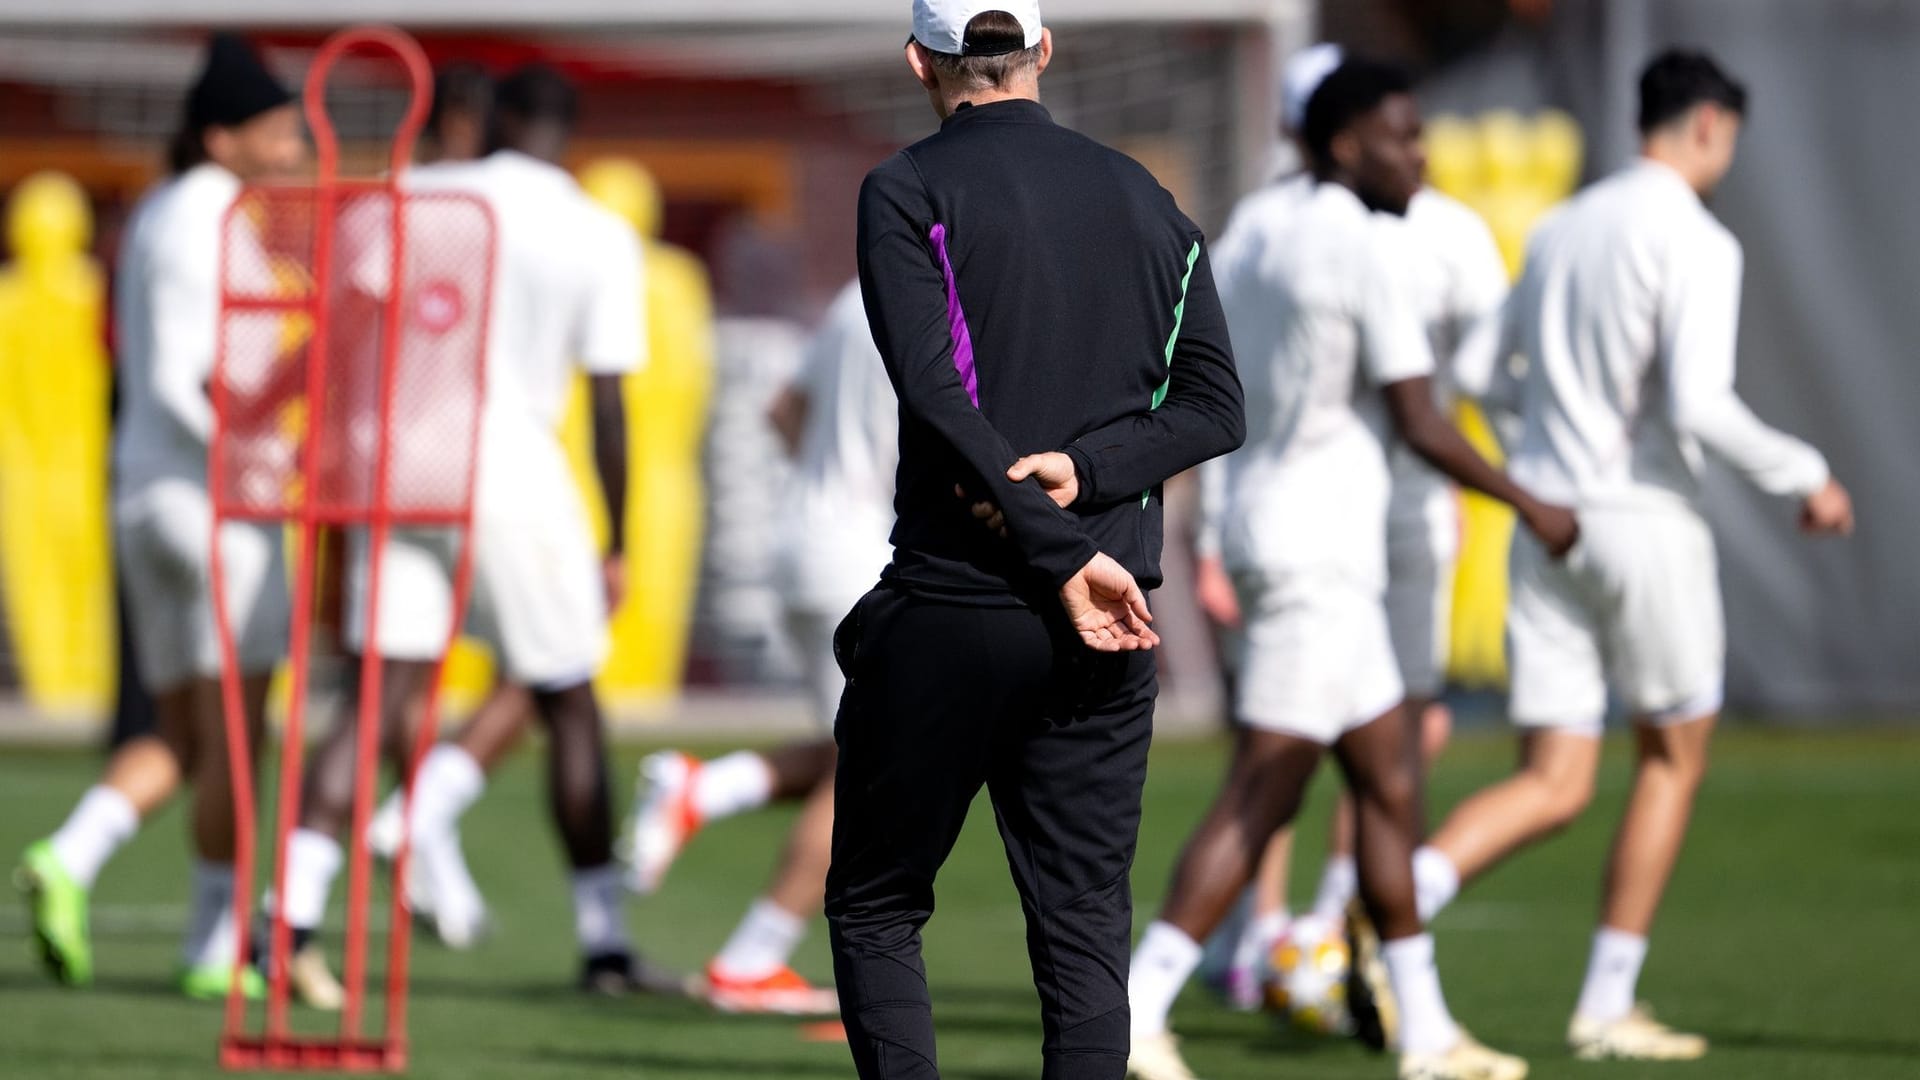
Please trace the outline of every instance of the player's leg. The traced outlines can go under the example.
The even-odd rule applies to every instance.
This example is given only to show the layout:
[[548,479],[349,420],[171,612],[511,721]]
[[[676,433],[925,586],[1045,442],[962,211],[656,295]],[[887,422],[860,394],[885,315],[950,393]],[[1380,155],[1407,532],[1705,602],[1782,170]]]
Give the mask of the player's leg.
[[766,892],[756,899],[708,967],[709,996],[717,1007],[730,1011],[770,1011],[790,1013],[837,1012],[838,1002],[831,988],[815,988],[788,965],[810,919],[820,910],[831,853],[837,749],[830,736],[846,684],[833,649],[833,634],[841,617],[789,609],[787,622],[803,668],[815,721],[828,736],[813,743],[793,745],[768,756],[776,790],[813,781]]
[[1711,714],[1687,721],[1636,724],[1636,774],[1628,803],[1608,861],[1600,920],[1570,1031],[1570,1043],[1581,1057],[1674,1060],[1697,1058],[1707,1051],[1705,1038],[1672,1030],[1654,1021],[1636,1002],[1637,984],[1655,914],[1682,847],[1695,798],[1705,772],[1715,717]]
[[831,773],[808,798],[789,833],[773,877],[765,893],[754,901],[707,968],[708,994],[715,1006],[728,1012],[772,1012],[797,1015],[830,1014],[838,1011],[838,999],[832,988],[816,987],[790,967],[790,959],[804,936],[807,924],[822,907],[835,813],[834,779]]
[[590,682],[583,679],[570,685],[535,689],[532,700],[548,735],[548,790],[550,811],[561,838],[570,870],[577,942],[583,958],[582,989],[621,994],[637,986],[632,944],[626,926],[623,889],[613,853],[613,825],[603,717]]
[[[642,759],[629,830],[630,887],[641,896],[657,890],[683,847],[705,824],[777,802],[807,799],[833,782],[835,751],[831,736],[792,744],[770,752],[738,751],[706,763],[675,749],[659,752]],[[817,722],[830,732],[844,683],[833,653],[832,634],[846,610],[830,615],[792,609],[787,612],[787,625],[800,658]]]
[[[1445,1002],[1434,958],[1434,944],[1419,915],[1412,862],[1419,788],[1407,725],[1398,705],[1376,719],[1343,735],[1333,748],[1354,796],[1359,898],[1379,939],[1379,961],[1385,969],[1397,1015],[1397,1047],[1401,1055],[1400,1075],[1445,1080],[1520,1080],[1528,1073],[1525,1061],[1481,1047],[1456,1025]],[[1356,964],[1368,963],[1370,957],[1356,957]]]
[[[222,665],[211,608],[202,604],[205,625],[196,625],[195,638],[199,642],[192,708],[196,735],[190,777],[194,789],[191,814],[194,851],[192,904],[182,952],[182,987],[191,997],[220,998],[226,994],[234,977],[239,935],[233,921],[236,839],[233,758],[220,671]],[[290,625],[281,529],[231,521],[218,529],[225,593],[221,599],[234,640],[246,762],[257,773],[273,671],[285,655]],[[258,972],[250,968],[240,974],[250,995],[263,989]]]
[[1132,918],[1130,871],[1136,847],[1157,683],[1152,654],[1093,654],[1069,637],[1055,637],[1052,685],[1043,709],[1021,708],[998,715],[988,785],[1012,875],[1021,897],[1034,980],[1043,1011],[1043,1080],[1119,1080],[1125,1072],[1130,1038],[1127,971]]
[[1287,893],[1294,832],[1291,825],[1279,829],[1269,840],[1261,856],[1253,880],[1243,898],[1244,918],[1232,919],[1214,934],[1233,933],[1234,940],[1224,990],[1228,1003],[1239,1010],[1258,1009],[1262,999],[1262,974],[1272,949],[1285,934],[1291,921]]
[[1608,559],[1621,586],[1608,628],[1615,681],[1627,705],[1635,711],[1636,774],[1608,864],[1601,914],[1584,983],[1569,1032],[1571,1045],[1581,1057],[1669,1060],[1698,1058],[1707,1051],[1706,1039],[1662,1026],[1635,1004],[1637,981],[1655,914],[1681,849],[1708,760],[1709,746],[1722,696],[1724,632],[1712,538],[1704,521],[1690,513],[1670,512],[1633,515],[1592,515],[1595,553]]
[[1292,821],[1325,748],[1339,732],[1352,642],[1335,606],[1330,612],[1322,593],[1297,580],[1240,589],[1245,625],[1239,643],[1236,711],[1243,734],[1236,740],[1224,787],[1183,850],[1158,919],[1147,927],[1132,958],[1129,985],[1132,1042],[1131,1071],[1144,1080],[1183,1080],[1191,1076],[1167,1027],[1171,1006],[1200,959],[1200,942],[1214,930],[1252,876],[1274,833]]
[[[350,677],[335,722],[323,740],[311,751],[303,784],[298,824],[287,839],[285,893],[273,901],[284,914],[293,935],[289,974],[295,993],[311,1007],[332,1010],[344,1004],[344,990],[332,975],[314,938],[323,922],[333,883],[346,862],[342,839],[351,824],[357,774],[360,710],[357,678]],[[408,744],[408,704],[433,672],[432,662],[415,660],[382,661],[382,700],[376,714],[382,729],[379,737],[384,759],[391,760]],[[348,668],[357,674],[361,664],[356,660]],[[259,942],[262,957],[267,956],[266,942]]]
[[864,1080],[932,1080],[938,1076],[931,1005],[921,953],[920,931],[933,911],[933,881],[961,830],[969,805],[985,780],[989,742],[980,736],[983,717],[996,716],[1043,681],[1050,645],[1030,613],[939,604],[878,588],[855,606],[836,636],[848,683],[836,730],[840,750],[832,854],[825,904],[844,1023],[858,1074]]
[[1597,591],[1586,551],[1591,538],[1583,535],[1583,544],[1569,563],[1553,563],[1530,537],[1516,536],[1512,553],[1512,595],[1508,615],[1509,656],[1512,672],[1510,711],[1521,731],[1519,768],[1505,780],[1477,792],[1456,807],[1414,856],[1422,918],[1429,921],[1450,901],[1460,887],[1518,849],[1558,831],[1577,819],[1592,799],[1606,700],[1600,614],[1592,598]]
[[[194,684],[192,721],[196,727],[195,750],[190,771],[193,788],[191,831],[194,852],[189,920],[181,954],[181,987],[190,997],[222,999],[231,985],[239,937],[233,920],[236,854],[232,764],[221,687],[217,679],[198,679]],[[265,713],[272,677],[270,670],[242,673],[242,697],[251,762],[258,762],[265,729]],[[262,989],[260,973],[250,968],[242,973],[249,996],[258,996]]]
[[[414,846],[420,846],[424,824],[445,824],[457,833],[457,821],[483,793],[487,776],[517,748],[536,717],[531,700],[525,688],[499,681],[451,738],[443,739],[430,749],[415,780],[414,797],[417,806],[412,816]],[[376,855],[389,860],[397,854],[406,820],[404,792],[397,787],[381,804],[369,829],[369,843]],[[424,695],[410,705],[410,712],[423,717],[426,703]]]
[[709,996],[716,1006],[729,1011],[772,1011],[790,1013],[836,1013],[839,1003],[832,989],[814,987],[788,965],[810,919],[821,909],[831,852],[837,748],[830,737],[846,682],[834,655],[832,639],[839,617],[789,610],[788,624],[803,666],[815,720],[828,737],[812,743],[789,746],[768,756],[777,791],[813,781],[798,818],[791,828],[767,892],[755,900],[708,967]]
[[[502,681],[497,684],[453,739],[438,743],[428,751],[415,778],[411,816],[412,868],[407,885],[415,913],[430,917],[440,942],[454,949],[468,949],[484,935],[488,922],[486,905],[465,858],[458,822],[484,792],[488,775],[517,746],[536,713],[526,688]],[[405,814],[404,791],[395,788],[369,827],[369,842],[376,854],[389,859],[397,853]],[[409,713],[424,720],[426,685],[410,708]]]
[[56,832],[26,848],[14,876],[27,901],[36,941],[46,968],[57,980],[76,986],[89,984],[93,969],[88,910],[90,890],[104,864],[137,832],[143,819],[163,806],[181,784],[185,762],[193,756],[190,685],[180,685],[155,695],[157,726],[155,734],[133,738],[112,755],[99,780],[81,797]]
[[705,763],[677,749],[657,752],[642,759],[629,832],[630,843],[628,887],[641,896],[656,892],[685,845],[704,825],[775,803],[807,799],[824,784],[831,784],[836,756],[831,739],[808,739],[769,751],[740,750]]
[[345,600],[344,641],[351,660],[336,720],[322,741],[309,752],[297,827],[287,839],[285,895],[275,898],[293,931],[295,947],[290,974],[301,997],[317,1007],[337,1007],[342,999],[338,985],[326,971],[322,952],[307,946],[324,917],[333,882],[345,860],[341,839],[350,825],[357,774],[357,736],[361,711],[361,677],[367,653],[381,666],[381,699],[375,711],[383,755],[388,761],[404,759],[416,708],[433,674],[434,663],[447,645],[452,621],[451,539],[440,532],[402,530],[391,533],[381,554],[379,612],[369,612],[372,549],[365,531],[350,534],[344,585]]

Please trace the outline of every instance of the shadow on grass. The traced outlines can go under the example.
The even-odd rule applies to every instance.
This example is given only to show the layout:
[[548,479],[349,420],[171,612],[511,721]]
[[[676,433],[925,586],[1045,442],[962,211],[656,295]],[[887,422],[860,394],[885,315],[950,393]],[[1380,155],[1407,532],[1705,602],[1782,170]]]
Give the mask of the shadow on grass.
[[1881,1057],[1920,1061],[1920,1041],[1876,1038],[1854,1038],[1798,1032],[1742,1031],[1709,1031],[1704,1032],[1714,1048],[1789,1051],[1844,1057]]
[[[124,995],[140,997],[161,997],[185,1001],[174,980],[164,975],[111,975],[96,977],[87,988],[79,989],[64,986],[55,982],[51,977],[39,972],[0,972],[0,991],[30,991],[39,990],[54,994],[97,995]],[[83,1000],[76,995],[75,1002]]]
[[831,1061],[783,1060],[776,1063],[762,1059],[732,1058],[720,1053],[690,1054],[655,1048],[638,1048],[631,1050],[582,1050],[569,1048],[541,1047],[518,1055],[530,1064],[561,1066],[585,1072],[609,1071],[629,1076],[671,1078],[702,1076],[721,1077],[766,1077],[774,1070],[782,1077],[832,1077],[843,1080],[852,1072],[851,1060],[842,1053]]

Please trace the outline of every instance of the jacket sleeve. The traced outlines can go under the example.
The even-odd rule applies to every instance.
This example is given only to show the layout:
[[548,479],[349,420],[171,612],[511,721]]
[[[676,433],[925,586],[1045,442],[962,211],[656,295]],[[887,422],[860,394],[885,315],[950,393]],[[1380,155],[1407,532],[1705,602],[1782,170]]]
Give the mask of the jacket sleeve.
[[1119,419],[1076,439],[1065,451],[1075,462],[1080,481],[1079,504],[1097,506],[1127,501],[1194,466],[1238,448],[1245,438],[1243,391],[1235,367],[1226,321],[1202,238],[1193,235],[1180,295],[1175,299],[1173,332],[1166,344],[1168,377],[1153,407]]
[[1768,494],[1807,497],[1828,482],[1829,468],[1821,453],[1802,441],[1770,427],[1753,414],[1735,392],[1735,358],[1742,257],[1737,241],[1717,233],[1691,244],[1675,244],[1661,300],[1659,351],[1673,423]]
[[[1013,484],[1005,474],[1019,456],[978,409],[955,362],[965,329],[930,232],[937,225],[927,193],[911,160],[902,153],[876,168],[861,187],[858,211],[858,266],[862,293],[871,331],[905,413],[939,435],[973,471],[968,493],[995,503],[1005,514],[1008,536],[1026,562],[1057,589],[1097,555],[1097,547],[1082,531],[1076,516],[1059,507],[1034,479]],[[961,359],[971,363],[970,343]]]

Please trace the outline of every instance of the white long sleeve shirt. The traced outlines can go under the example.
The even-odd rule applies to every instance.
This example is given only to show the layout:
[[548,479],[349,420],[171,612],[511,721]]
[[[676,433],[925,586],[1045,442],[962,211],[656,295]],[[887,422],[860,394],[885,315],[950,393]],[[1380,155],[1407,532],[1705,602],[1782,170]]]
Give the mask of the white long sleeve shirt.
[[1662,164],[1644,160],[1587,189],[1539,225],[1530,244],[1526,268],[1485,347],[1461,365],[1462,388],[1477,395],[1495,389],[1506,357],[1516,351],[1526,358],[1526,374],[1517,389],[1522,434],[1510,468],[1516,480],[1544,499],[1593,506],[1696,500],[1705,453],[1712,453],[1768,494],[1804,497],[1827,482],[1828,464],[1816,449],[1759,421],[1734,391],[1735,353],[1742,268],[1742,247],[1678,174]]
[[[1435,366],[1434,387],[1439,406],[1449,408],[1455,395],[1449,360],[1471,332],[1500,308],[1509,287],[1506,271],[1492,234],[1477,212],[1434,189],[1423,189],[1415,196],[1404,219],[1376,213],[1375,218],[1403,271],[1401,281],[1427,336]],[[1403,444],[1394,443],[1389,454],[1392,482],[1390,517],[1432,522],[1435,528],[1454,530],[1451,484]],[[1270,230],[1283,215],[1304,204],[1313,187],[1311,178],[1301,174],[1284,180],[1262,195],[1247,199],[1235,212],[1220,243],[1222,261],[1257,228],[1256,220]],[[1200,519],[1195,548],[1202,556],[1219,556],[1228,467],[1226,458],[1214,458],[1200,468]]]
[[1336,576],[1369,588],[1385,587],[1385,524],[1390,481],[1386,452],[1388,421],[1381,386],[1434,373],[1433,359],[1408,283],[1399,241],[1350,191],[1336,183],[1321,183],[1304,190],[1282,184],[1246,199],[1215,252],[1216,277],[1246,395],[1247,435],[1244,447],[1226,459],[1220,553],[1231,570]]
[[214,412],[206,388],[214,367],[220,288],[218,279],[223,220],[240,188],[240,181],[227,170],[208,162],[165,181],[142,198],[130,221],[117,263],[115,303],[119,413],[113,450],[119,496],[131,497],[151,483],[172,479],[204,487]]
[[892,555],[890,536],[895,517],[893,501],[898,457],[898,400],[870,331],[858,281],[849,283],[834,300],[808,345],[797,381],[809,404],[790,483],[784,488],[779,542],[780,584],[788,605],[797,610],[840,615],[876,582]]
[[509,411],[548,431],[558,431],[574,367],[592,374],[624,374],[641,368],[646,360],[642,257],[637,236],[625,222],[593,203],[565,169],[523,154],[502,150],[477,161],[441,164],[411,170],[406,181],[410,190],[467,192],[480,197],[493,209],[496,247],[488,353],[488,412]]
[[[1403,219],[1380,213],[1375,219],[1387,230],[1406,265],[1409,294],[1428,337],[1436,367],[1433,383],[1437,405],[1445,415],[1451,411],[1456,395],[1451,360],[1475,327],[1500,309],[1510,282],[1495,239],[1485,221],[1467,205],[1429,187],[1417,193]],[[1457,530],[1452,484],[1410,448],[1396,440],[1390,455],[1393,483],[1390,516],[1396,520],[1423,520],[1450,534]]]

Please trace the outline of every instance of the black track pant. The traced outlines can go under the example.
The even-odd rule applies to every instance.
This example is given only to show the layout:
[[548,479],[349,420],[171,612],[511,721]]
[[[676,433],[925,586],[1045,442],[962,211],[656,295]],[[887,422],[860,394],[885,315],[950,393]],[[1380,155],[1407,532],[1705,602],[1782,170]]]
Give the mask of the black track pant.
[[836,633],[836,649],[849,680],[835,730],[840,749],[835,827],[826,901],[842,1014],[862,1080],[920,1080],[938,1077],[932,1012],[921,951],[921,929],[934,910],[934,878],[959,835],[969,805],[983,783],[987,785],[1027,924],[1027,944],[1043,1016],[1044,1080],[1122,1080],[1129,1043],[1127,984],[1132,913],[1129,874],[1135,849],[1157,683],[1151,653],[1096,655],[1031,609],[959,606],[882,588],[865,597]]

